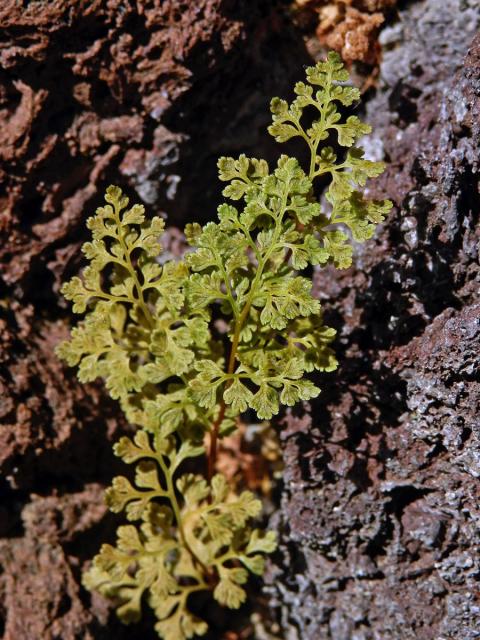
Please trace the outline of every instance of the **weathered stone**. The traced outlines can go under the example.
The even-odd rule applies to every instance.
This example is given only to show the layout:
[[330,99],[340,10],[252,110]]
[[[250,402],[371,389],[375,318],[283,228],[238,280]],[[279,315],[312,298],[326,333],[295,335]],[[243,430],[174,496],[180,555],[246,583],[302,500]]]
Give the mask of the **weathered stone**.
[[[10,0],[0,6],[0,171],[2,304],[0,308],[0,459],[2,504],[0,508],[0,633],[8,640],[102,638],[156,638],[149,616],[133,629],[118,624],[101,598],[88,595],[80,585],[81,570],[103,541],[112,541],[115,520],[105,513],[101,491],[118,469],[110,442],[128,428],[99,385],[81,386],[52,354],[71,322],[58,292],[60,283],[79,267],[85,221],[109,182],[122,184],[154,212],[167,211],[171,223],[212,219],[221,188],[215,178],[217,156],[242,152],[270,158],[278,151],[264,133],[271,95],[285,95],[307,58],[301,37],[293,32],[275,2],[237,3],[222,0],[68,1],[20,3]],[[424,0],[401,5],[399,18],[382,32],[383,54],[377,91],[371,93],[365,110],[376,134],[368,140],[368,156],[388,159],[388,170],[374,187],[376,195],[393,198],[397,208],[377,238],[357,250],[355,267],[340,274],[329,268],[315,273],[315,285],[331,323],[337,327],[341,370],[322,378],[323,393],[317,401],[288,413],[281,437],[286,467],[281,503],[271,522],[281,532],[281,548],[267,571],[270,611],[276,636],[290,640],[474,640],[479,638],[478,567],[479,475],[479,224],[480,43],[477,38],[463,60],[478,24],[478,0]],[[184,246],[180,233],[168,230],[165,256],[181,254]],[[213,637],[221,637],[233,616],[218,612]]]
[[325,390],[311,408],[307,430],[298,431],[299,418],[288,417],[284,440],[286,471],[281,515],[275,518],[283,530],[280,558],[271,570],[270,589],[288,638],[346,640],[473,640],[480,637],[478,585],[478,507],[480,495],[480,391],[478,354],[480,345],[479,182],[480,38],[468,48],[479,22],[478,3],[425,1],[410,4],[400,11],[400,20],[382,33],[384,50],[379,87],[365,109],[375,132],[367,150],[371,156],[385,155],[388,169],[374,187],[376,195],[392,197],[397,207],[382,231],[358,251],[356,266],[344,274],[321,271],[315,282],[331,322],[339,329],[340,370],[321,381]]

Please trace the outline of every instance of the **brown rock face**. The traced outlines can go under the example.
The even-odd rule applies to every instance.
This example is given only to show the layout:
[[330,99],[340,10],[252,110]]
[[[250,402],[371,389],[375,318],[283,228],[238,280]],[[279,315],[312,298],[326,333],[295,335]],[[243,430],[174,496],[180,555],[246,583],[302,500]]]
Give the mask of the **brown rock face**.
[[[151,214],[168,210],[170,221],[181,226],[186,219],[212,219],[220,190],[215,176],[218,155],[248,150],[268,156],[269,150],[258,144],[268,122],[268,103],[273,92],[287,90],[307,59],[302,42],[272,2],[238,3],[221,0],[153,0],[133,2],[125,0],[60,0],[24,3],[6,0],[0,3],[0,268],[1,272],[0,319],[0,491],[2,497],[0,511],[0,635],[7,640],[156,637],[150,618],[132,631],[110,619],[104,603],[89,596],[80,585],[81,567],[114,532],[114,520],[106,515],[100,490],[120,468],[112,456],[111,443],[125,427],[115,404],[107,400],[101,385],[84,387],[58,362],[52,350],[67,334],[70,318],[58,292],[60,283],[81,266],[79,247],[85,236],[85,219],[101,203],[103,190],[110,183],[122,185],[137,201],[144,202]],[[177,233],[169,233],[171,251],[178,251]]]
[[[276,33],[283,33],[283,20],[262,1],[249,10],[221,0],[203,0],[193,3],[183,0],[150,0],[146,2],[62,0],[30,3],[24,8],[15,0],[5,1],[0,5],[0,137],[1,225],[9,240],[0,250],[3,279],[10,285],[28,280],[29,274],[51,258],[66,263],[65,243],[76,237],[88,211],[98,203],[98,195],[112,179],[136,191],[142,201],[157,208],[171,208],[174,200],[176,216],[212,217],[203,207],[215,189],[215,159],[222,148],[231,148],[233,135],[239,147],[251,146],[257,140],[258,122],[249,119],[248,125],[238,123],[262,102],[262,121],[267,122],[267,90],[277,84],[280,72],[286,73],[285,84],[295,65],[285,55],[302,57],[301,44],[288,35],[272,66]],[[189,186],[183,197],[177,196],[177,186],[188,177]],[[197,171],[207,163],[210,173]]]
[[[128,428],[99,385],[83,386],[53,357],[54,346],[66,336],[71,319],[58,293],[60,282],[79,269],[85,219],[100,202],[105,185],[118,183],[153,213],[166,211],[172,224],[213,218],[220,191],[215,166],[218,155],[244,153],[267,158],[279,152],[265,134],[270,96],[287,94],[307,59],[303,42],[285,19],[282,2],[211,0],[63,0],[28,2],[0,1],[0,288],[0,633],[6,640],[155,639],[148,612],[141,624],[126,629],[111,616],[103,600],[88,595],[80,584],[81,568],[102,542],[112,541],[116,521],[103,507],[102,490],[120,468],[111,453],[111,441]],[[356,267],[344,273],[321,272],[315,281],[330,322],[339,329],[340,370],[322,380],[323,394],[315,404],[288,416],[282,434],[286,467],[281,505],[273,519],[281,534],[281,547],[268,573],[272,613],[285,640],[474,640],[479,638],[478,567],[479,470],[478,420],[479,274],[478,177],[480,90],[480,43],[477,39],[466,53],[478,24],[477,0],[426,0],[405,4],[398,21],[382,32],[383,54],[379,88],[367,103],[367,119],[375,126],[368,153],[390,162],[377,192],[396,201],[397,209],[381,234],[358,252]],[[178,232],[169,230],[170,251],[182,249]],[[365,0],[367,10],[376,11],[388,3]]]

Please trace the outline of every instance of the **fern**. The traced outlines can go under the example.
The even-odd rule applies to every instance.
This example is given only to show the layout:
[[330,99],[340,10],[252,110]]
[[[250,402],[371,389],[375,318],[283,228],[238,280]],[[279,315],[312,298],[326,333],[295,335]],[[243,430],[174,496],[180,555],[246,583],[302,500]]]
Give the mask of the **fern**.
[[[330,346],[336,331],[324,325],[319,301],[313,297],[311,279],[301,274],[306,267],[331,263],[342,270],[352,263],[352,242],[366,240],[389,211],[391,202],[367,200],[359,188],[383,171],[383,163],[367,161],[356,142],[371,129],[354,116],[343,119],[338,106],[350,106],[360,98],[359,91],[345,83],[349,78],[337,54],[330,53],[327,60],[307,69],[307,83],[296,83],[294,102],[272,99],[273,124],[268,129],[279,143],[299,136],[308,144],[311,159],[307,172],[296,159],[282,155],[272,171],[264,160],[245,157],[219,159],[219,179],[227,183],[222,193],[230,202],[219,205],[217,222],[187,225],[185,235],[192,248],[181,261],[158,262],[163,219],[146,220],[142,205],[129,206],[119,187],[108,187],[105,204],[86,222],[93,238],[82,249],[90,265],[61,289],[72,303],[74,312],[87,314],[57,352],[71,366],[78,365],[81,382],[103,378],[111,396],[118,400],[128,420],[139,428],[133,440],[123,437],[115,446],[115,454],[136,467],[134,483],[118,476],[106,494],[107,504],[114,513],[124,511],[130,524],[119,527],[116,547],[104,544],[84,578],[85,586],[117,600],[119,618],[128,623],[139,619],[144,598],[159,618],[155,629],[163,640],[181,640],[206,633],[207,625],[188,610],[191,594],[208,590],[219,603],[235,610],[245,601],[248,573],[262,574],[265,555],[275,549],[275,534],[252,528],[252,522],[261,512],[261,503],[249,490],[238,494],[215,469],[219,439],[235,427],[235,418],[252,408],[260,420],[270,420],[285,406],[316,397],[321,390],[306,375],[314,371],[333,371],[338,364]],[[329,207],[322,207],[315,195],[314,181],[322,175],[331,179],[325,196]],[[207,475],[187,473],[185,460],[207,459]],[[212,330],[212,320],[221,317],[229,326],[225,341]],[[303,109],[312,107],[318,115],[307,129],[303,126]],[[333,135],[346,152],[339,158],[333,148],[323,143]]]

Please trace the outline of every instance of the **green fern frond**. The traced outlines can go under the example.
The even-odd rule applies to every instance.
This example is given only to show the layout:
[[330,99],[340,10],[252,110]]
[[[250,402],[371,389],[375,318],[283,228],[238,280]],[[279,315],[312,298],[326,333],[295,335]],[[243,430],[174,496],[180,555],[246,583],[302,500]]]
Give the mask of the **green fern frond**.
[[[343,111],[361,99],[359,90],[347,84],[348,75],[336,53],[329,54],[327,60],[307,69],[306,82],[296,83],[293,103],[275,97],[270,104],[274,120],[268,131],[281,143],[296,137],[304,140],[310,151],[309,169],[303,168],[297,159],[282,155],[272,169],[264,160],[244,156],[220,158],[217,165],[227,201],[219,205],[217,222],[187,224],[184,235],[191,247],[182,260],[159,262],[159,238],[165,225],[160,217],[148,221],[140,204],[128,208],[128,200],[118,187],[108,187],[104,205],[86,222],[93,238],[82,249],[89,263],[81,277],[76,276],[61,289],[76,313],[87,313],[57,352],[70,366],[77,366],[81,382],[103,378],[110,395],[118,400],[128,420],[140,428],[132,439],[123,436],[113,450],[127,464],[135,465],[134,480],[118,475],[106,493],[107,504],[114,513],[125,512],[129,525],[119,526],[116,545],[103,545],[84,579],[85,586],[115,600],[119,617],[128,624],[139,619],[143,601],[149,604],[158,619],[155,629],[163,640],[183,640],[206,634],[207,624],[192,613],[191,606],[197,592],[209,592],[221,605],[235,610],[245,602],[248,573],[262,575],[266,555],[276,549],[276,534],[252,527],[261,510],[261,502],[251,491],[236,491],[215,468],[219,438],[235,429],[241,414],[252,408],[260,421],[273,419],[284,407],[315,398],[321,389],[307,376],[315,371],[332,372],[338,363],[331,347],[336,331],[324,324],[320,302],[313,294],[309,269],[330,263],[341,270],[351,265],[355,242],[367,241],[388,213],[392,203],[367,199],[363,190],[367,180],[383,172],[383,163],[366,160],[358,142],[371,130],[355,115],[343,116]],[[319,203],[316,180],[327,180],[324,206]],[[304,109],[315,112],[313,122],[305,122]],[[224,331],[212,324],[222,319]]]

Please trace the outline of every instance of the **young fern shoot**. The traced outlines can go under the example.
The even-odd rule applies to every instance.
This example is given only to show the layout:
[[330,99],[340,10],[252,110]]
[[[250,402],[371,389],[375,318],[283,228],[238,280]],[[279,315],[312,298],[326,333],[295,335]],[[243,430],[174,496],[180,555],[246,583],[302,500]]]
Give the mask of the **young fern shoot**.
[[[343,119],[338,105],[350,106],[360,98],[359,90],[347,85],[348,76],[337,54],[330,53],[327,60],[307,69],[307,83],[297,82],[293,104],[277,98],[270,103],[274,121],[268,130],[279,143],[296,136],[305,139],[311,156],[307,172],[296,159],[282,155],[272,171],[264,160],[247,157],[219,159],[219,179],[228,183],[222,193],[229,202],[218,207],[218,222],[188,224],[184,232],[192,249],[183,260],[158,263],[163,220],[146,220],[142,205],[131,206],[118,187],[107,188],[106,203],[86,222],[94,237],[82,249],[90,263],[81,278],[75,277],[61,289],[77,313],[87,314],[57,351],[70,366],[78,365],[82,383],[102,377],[112,398],[118,399],[128,421],[139,427],[133,439],[124,436],[114,447],[115,454],[136,467],[133,485],[126,477],[115,477],[105,497],[111,511],[124,512],[129,523],[119,527],[117,545],[104,544],[84,578],[85,587],[116,599],[118,616],[126,623],[139,620],[143,598],[153,609],[158,620],[155,628],[163,640],[182,640],[205,634],[208,625],[190,611],[191,598],[195,592],[209,591],[220,604],[235,610],[245,601],[248,573],[263,574],[264,555],[275,550],[275,533],[252,528],[252,520],[260,514],[262,504],[250,491],[236,492],[216,469],[218,441],[235,427],[237,417],[251,408],[261,420],[270,420],[285,406],[316,397],[320,389],[306,376],[314,371],[333,371],[338,365],[330,345],[336,332],[323,324],[320,303],[311,295],[312,280],[301,273],[310,265],[333,264],[341,270],[352,262],[352,241],[365,241],[389,211],[391,202],[367,200],[359,188],[383,171],[383,163],[366,160],[356,142],[371,129],[354,116]],[[330,210],[323,210],[314,193],[314,180],[327,175],[331,179],[326,195]],[[303,127],[303,109],[312,107],[317,115],[309,128]],[[333,132],[338,147],[347,149],[341,158],[325,142]],[[220,317],[228,324],[227,335],[220,336],[212,324]]]

